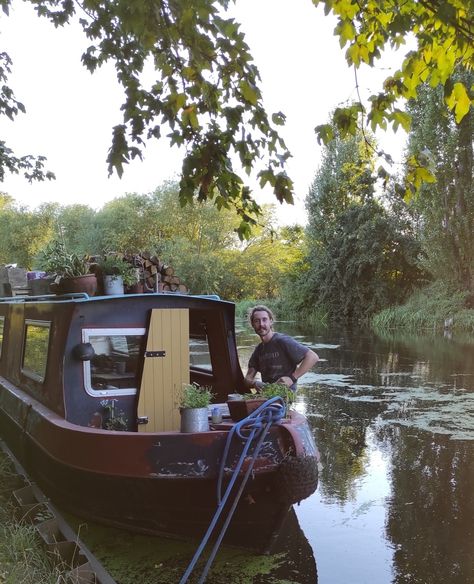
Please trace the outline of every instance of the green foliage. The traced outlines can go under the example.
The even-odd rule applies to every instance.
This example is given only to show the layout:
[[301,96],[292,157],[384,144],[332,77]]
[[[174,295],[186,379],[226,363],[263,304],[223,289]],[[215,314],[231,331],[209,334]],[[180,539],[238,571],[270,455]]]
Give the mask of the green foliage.
[[[417,195],[410,202],[410,209],[420,217],[419,226],[426,257],[424,264],[435,278],[454,283],[462,289],[474,291],[474,157],[473,153],[474,119],[472,112],[465,115],[459,124],[445,111],[443,90],[424,86],[419,89],[419,99],[410,103],[410,111],[413,116],[413,125],[409,138],[408,153],[409,159],[413,157],[413,153],[423,149],[425,158],[429,158],[434,169],[436,183],[423,186]],[[474,83],[473,73],[459,72],[453,79],[462,79],[468,86]]]
[[[82,56],[83,65],[92,73],[106,62],[113,62],[124,91],[123,120],[115,126],[107,160],[110,173],[117,172],[120,177],[127,162],[142,156],[147,140],[166,137],[171,145],[186,146],[178,195],[180,203],[211,201],[219,209],[235,209],[239,217],[238,234],[241,239],[249,239],[261,209],[232,165],[236,158],[245,173],[255,171],[262,187],[269,183],[278,202],[293,202],[293,184],[285,169],[290,154],[276,128],[285,123],[285,114],[278,112],[268,115],[263,106],[258,69],[254,64],[239,24],[226,16],[229,0],[201,0],[126,3],[108,0],[87,3],[80,9],[72,1],[30,0],[39,15],[59,27],[78,19],[89,44]],[[339,37],[341,48],[345,47],[348,64],[357,70],[362,64],[374,67],[386,47],[400,48],[409,36],[415,45],[404,56],[399,69],[385,80],[381,89],[370,96],[367,111],[360,101],[334,110],[331,122],[316,127],[318,139],[326,144],[335,138],[356,135],[362,121],[369,128],[410,128],[411,116],[400,109],[399,100],[416,98],[422,83],[443,87],[447,106],[459,124],[472,108],[472,86],[454,77],[457,67],[472,68],[474,60],[474,29],[471,3],[467,0],[423,1],[364,0],[355,4],[350,0],[313,0],[314,6],[323,5],[326,14],[332,12],[337,20],[334,33]],[[43,169],[44,157],[18,157],[0,141],[0,181],[6,172],[24,172],[28,179],[43,180],[54,176]],[[6,84],[12,61],[5,52],[0,55],[1,113],[12,119],[25,108]],[[407,177],[415,191],[424,181],[434,181],[432,170],[415,154]],[[157,77],[150,86],[142,82],[144,68],[152,63]],[[2,10],[7,16],[13,0],[1,0]]]
[[320,316],[324,318],[326,312],[329,319],[361,320],[385,306],[401,302],[423,276],[418,264],[420,252],[409,218],[400,212],[399,217],[375,201],[373,167],[373,151],[366,148],[364,136],[360,135],[342,138],[334,127],[336,139],[325,148],[321,164],[305,203],[309,212],[307,268],[300,270],[299,283],[293,304],[295,310],[319,308]]
[[[2,140],[0,140],[0,182],[4,181],[6,172],[14,174],[22,174],[30,183],[34,180],[41,181],[55,179],[54,173],[44,170],[45,157],[29,155],[17,156],[11,148]],[[7,85],[8,77],[11,72],[12,60],[6,52],[0,52],[0,115],[6,115],[12,122],[19,113],[25,113],[25,106],[17,100],[11,88]],[[3,11],[8,13],[8,3],[1,1]]]
[[380,330],[395,328],[403,328],[415,331],[425,330],[438,331],[443,330],[447,319],[452,319],[452,329],[457,330],[465,330],[474,332],[474,317],[472,307],[474,303],[474,298],[471,294],[452,285],[438,281],[414,293],[403,306],[390,307],[374,315],[371,320],[371,324],[375,329]]
[[[411,99],[417,97],[419,87],[426,82],[433,88],[440,85],[445,87],[448,107],[455,112],[457,123],[469,110],[473,99],[469,96],[470,86],[461,82],[453,83],[452,78],[458,66],[471,67],[474,60],[474,24],[472,18],[472,5],[466,0],[447,0],[443,3],[408,0],[402,3],[395,3],[391,0],[372,1],[366,0],[353,4],[351,0],[336,2],[332,0],[313,0],[314,5],[323,4],[326,13],[332,12],[338,18],[334,33],[339,37],[341,47],[347,46],[346,57],[348,64],[358,69],[362,64],[374,66],[386,47],[400,48],[409,35],[412,41],[398,71],[385,79],[382,91],[370,97],[371,104],[366,117],[372,129],[392,125],[395,131],[399,125],[408,128],[411,117],[398,109],[399,98]],[[332,123],[339,128],[338,118],[348,117],[353,106],[334,112]],[[320,140],[324,140],[329,132],[324,125],[319,131]]]
[[116,255],[109,254],[102,259],[99,263],[99,267],[104,275],[121,276],[125,285],[132,285],[138,283],[138,278],[136,270],[132,265],[121,257]]
[[378,204],[372,202],[361,205],[353,205],[339,215],[334,235],[328,242],[311,274],[311,280],[314,287],[311,299],[326,308],[331,318],[346,320],[361,320],[388,305],[400,303],[422,279],[422,272],[418,266],[419,246],[405,225],[401,225],[397,218],[391,216]]
[[[279,113],[269,117],[262,104],[259,73],[253,61],[238,23],[224,15],[229,0],[190,0],[186,2],[136,2],[132,5],[110,1],[90,2],[76,14],[77,6],[72,1],[59,4],[54,0],[33,0],[37,14],[48,19],[57,27],[78,19],[89,44],[82,56],[83,65],[92,73],[109,60],[114,63],[118,79],[124,90],[123,120],[113,128],[111,145],[107,159],[109,173],[115,172],[121,176],[127,163],[142,156],[147,140],[166,137],[171,145],[186,146],[179,192],[180,203],[211,200],[219,208],[234,208],[241,220],[237,231],[242,238],[249,235],[249,225],[255,224],[260,208],[241,178],[233,169],[232,158],[237,158],[246,173],[253,169],[262,180],[269,182],[278,201],[293,202],[292,183],[283,170],[289,154],[282,139],[274,129],[285,121],[283,114]],[[155,81],[148,86],[140,81],[145,68],[151,64],[155,67]],[[7,15],[12,0],[4,0],[1,5]]]
[[35,257],[38,252],[47,242],[51,236],[53,227],[52,219],[40,209],[36,211],[30,211],[26,208],[16,204],[12,198],[7,195],[0,193],[0,263],[17,263],[24,267],[30,268],[34,267]]
[[286,410],[295,400],[295,392],[290,389],[289,387],[282,383],[267,383],[258,391],[259,395],[263,397],[267,400],[276,397],[281,397],[285,404]]
[[191,384],[184,384],[179,398],[180,402],[180,407],[185,408],[202,408],[206,407],[211,403],[213,395],[210,387],[204,386],[199,386],[196,382]]
[[52,240],[47,245],[38,255],[38,265],[50,274],[55,274],[64,278],[81,276],[88,274],[90,270],[89,256],[79,256],[73,252],[69,252],[63,242],[58,240]]

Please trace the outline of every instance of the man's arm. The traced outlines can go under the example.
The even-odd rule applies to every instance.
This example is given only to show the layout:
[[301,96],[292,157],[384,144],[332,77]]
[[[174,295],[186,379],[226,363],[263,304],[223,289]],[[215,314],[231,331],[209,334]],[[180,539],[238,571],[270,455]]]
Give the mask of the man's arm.
[[295,383],[295,380],[297,380],[301,377],[313,367],[319,360],[319,356],[315,352],[310,349],[309,348],[305,355],[293,373],[294,380],[289,377],[282,377],[279,381],[283,382],[289,387]]
[[256,368],[250,367],[249,368],[246,375],[244,379],[246,387],[249,389],[256,387],[256,383],[255,379],[257,372]]

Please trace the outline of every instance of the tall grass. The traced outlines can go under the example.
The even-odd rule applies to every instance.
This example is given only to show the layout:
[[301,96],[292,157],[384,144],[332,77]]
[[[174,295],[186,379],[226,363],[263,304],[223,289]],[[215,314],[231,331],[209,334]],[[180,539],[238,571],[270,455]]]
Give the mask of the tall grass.
[[58,559],[54,554],[48,553],[42,545],[40,538],[33,525],[27,522],[19,521],[15,518],[11,498],[12,490],[21,486],[8,458],[0,450],[0,584],[66,584],[65,571],[58,563]]
[[303,316],[301,309],[290,306],[284,299],[246,299],[236,303],[236,317],[246,319],[249,309],[257,305],[264,305],[271,309],[277,320],[288,320],[303,321],[310,325],[318,325],[327,323],[327,313],[318,308],[308,311],[306,310]]
[[447,324],[455,330],[474,332],[474,310],[466,308],[468,293],[464,291],[458,291],[438,282],[412,295],[403,306],[392,307],[384,310],[374,316],[371,321],[372,326],[377,329],[400,328],[419,331],[436,330],[442,330]]

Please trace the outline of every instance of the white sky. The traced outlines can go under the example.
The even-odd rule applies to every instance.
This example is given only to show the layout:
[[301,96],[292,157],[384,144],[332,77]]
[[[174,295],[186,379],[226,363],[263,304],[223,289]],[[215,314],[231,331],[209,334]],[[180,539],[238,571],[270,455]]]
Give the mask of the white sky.
[[[0,135],[17,154],[44,154],[48,159],[46,167],[56,173],[56,181],[31,185],[19,176],[7,177],[0,188],[21,203],[33,208],[41,202],[54,201],[64,204],[82,203],[97,208],[116,197],[129,192],[150,193],[164,180],[177,177],[181,167],[181,152],[175,147],[171,149],[166,140],[148,143],[144,162],[137,161],[126,166],[123,178],[107,176],[106,155],[111,142],[112,127],[122,121],[119,109],[123,97],[111,65],[91,75],[82,65],[79,58],[88,44],[79,27],[68,26],[57,30],[47,21],[36,16],[30,5],[16,1],[10,17],[2,15],[1,38],[3,48],[13,60],[13,71],[8,81],[16,96],[27,107],[27,115],[20,114],[12,124],[3,115],[0,121]],[[234,12],[242,27],[261,75],[264,101],[269,112],[284,111],[288,121],[281,132],[293,156],[287,169],[295,184],[296,206],[279,206],[280,223],[305,222],[304,199],[317,169],[321,150],[317,143],[313,127],[327,121],[329,112],[339,104],[356,98],[354,74],[346,65],[344,54],[333,34],[334,22],[313,6],[310,0],[238,0]],[[359,72],[359,84],[363,92],[375,91],[388,70]],[[383,146],[399,152],[403,136],[383,136]],[[253,183],[255,196],[260,203],[275,201],[270,192],[264,193]]]

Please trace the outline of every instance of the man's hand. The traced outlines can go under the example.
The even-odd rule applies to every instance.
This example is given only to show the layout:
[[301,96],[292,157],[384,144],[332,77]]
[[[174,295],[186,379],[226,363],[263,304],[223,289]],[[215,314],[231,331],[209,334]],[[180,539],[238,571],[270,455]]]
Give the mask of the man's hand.
[[285,384],[287,387],[291,387],[294,383],[292,379],[290,377],[284,376],[282,377],[281,377],[276,381],[279,383]]

